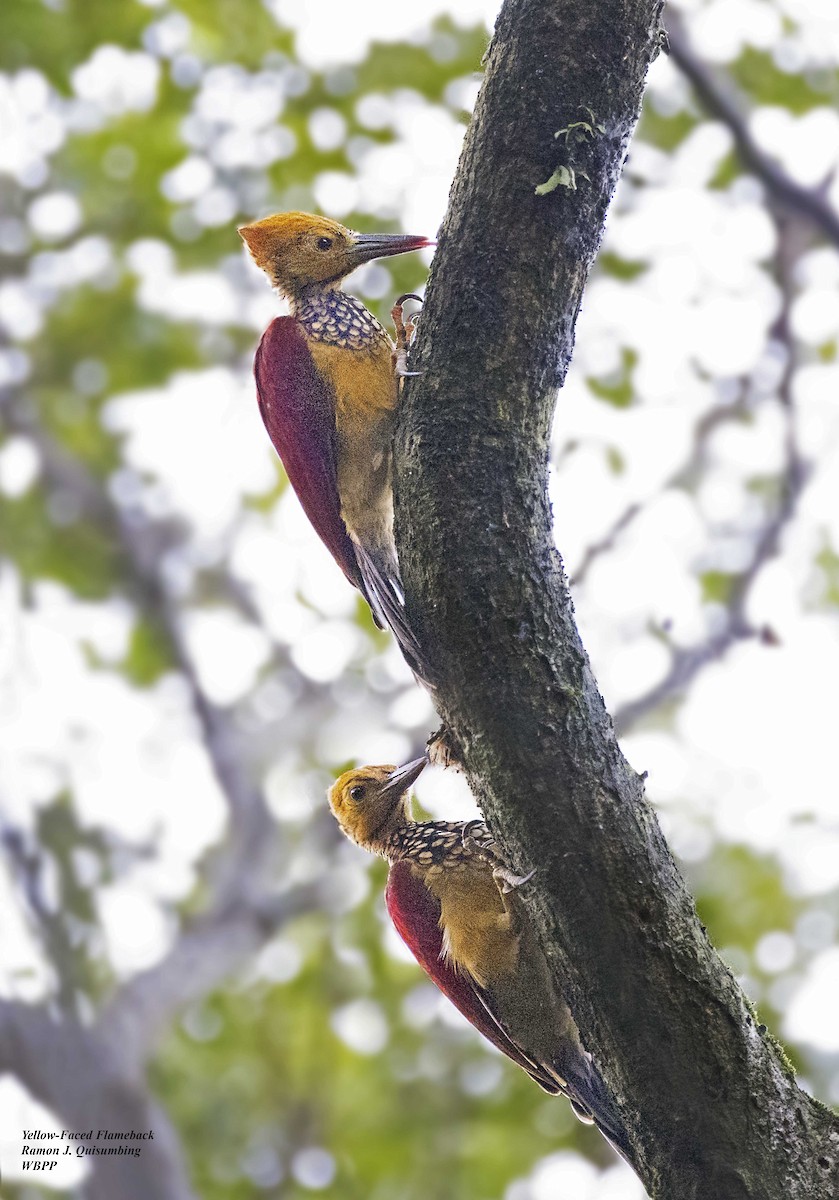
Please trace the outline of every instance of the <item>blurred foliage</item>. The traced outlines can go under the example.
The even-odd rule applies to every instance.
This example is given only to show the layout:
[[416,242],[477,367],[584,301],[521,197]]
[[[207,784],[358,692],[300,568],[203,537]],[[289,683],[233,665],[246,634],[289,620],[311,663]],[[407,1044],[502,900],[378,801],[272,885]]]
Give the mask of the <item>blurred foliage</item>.
[[[630,406],[635,394],[632,381],[632,372],[638,357],[632,349],[622,348],[621,354],[622,362],[620,370],[613,377],[605,379],[589,378],[588,384],[594,395],[618,408],[626,408]],[[620,263],[617,271],[618,277],[627,278],[626,264]]]
[[[365,149],[394,140],[392,128],[369,128],[359,119],[359,98],[406,88],[462,119],[452,82],[477,80],[488,31],[442,20],[411,44],[373,44],[362,63],[319,74],[296,63],[293,38],[258,0],[171,0],[153,7],[132,0],[5,0],[0,13],[0,70],[39,73],[53,86],[65,133],[39,173],[0,179],[6,246],[3,275],[28,282],[41,307],[42,325],[20,336],[11,364],[23,367],[4,389],[0,428],[8,441],[38,427],[60,463],[79,467],[103,490],[124,465],[123,442],[101,416],[114,393],[160,386],[178,373],[219,365],[244,371],[256,338],[247,324],[160,315],[143,296],[139,268],[150,239],[168,246],[176,272],[208,271],[240,282],[243,265],[235,224],[269,209],[314,206],[314,183],[323,171],[353,172]],[[369,898],[336,922],[314,914],[283,933],[301,962],[281,983],[258,971],[198,1004],[169,1035],[152,1067],[152,1083],[181,1133],[198,1193],[207,1200],[252,1200],[265,1194],[296,1200],[313,1192],[293,1176],[295,1156],[307,1147],[325,1148],[334,1158],[334,1176],[314,1191],[336,1200],[496,1199],[542,1155],[572,1145],[600,1163],[610,1159],[600,1139],[458,1024],[407,1019],[423,981],[417,970],[383,951],[382,870],[375,866]],[[91,669],[116,671],[139,688],[155,685],[175,661],[171,644],[155,613],[138,604],[137,583],[107,506],[79,511],[49,472],[21,495],[0,492],[0,549],[27,586],[57,580],[82,600],[118,595],[135,606],[128,653],[114,663],[91,658]],[[201,218],[192,199],[174,199],[164,180],[190,155],[203,155],[222,131],[218,116],[202,125],[195,115],[196,98],[210,73],[229,69],[238,83],[260,76],[283,92],[282,127],[293,149],[260,165],[217,166],[213,176],[229,215]],[[717,846],[706,860],[689,868],[700,913],[717,945],[737,951],[736,971],[754,981],[770,1021],[781,1012],[751,956],[766,929],[790,931],[807,905],[789,897],[778,864],[737,846]],[[81,828],[64,792],[40,811],[37,839],[55,862],[65,927],[56,922],[57,954],[73,965],[72,987],[93,998],[111,983],[98,927],[94,890],[131,854],[153,853],[153,846],[132,850]],[[161,77],[150,107],[91,118],[74,98],[78,69],[104,46],[155,56]],[[835,80],[784,73],[766,53],[747,49],[733,66],[735,79],[752,98],[801,113],[836,96]],[[388,1033],[386,1046],[372,1055],[354,1052],[334,1031],[334,1011],[361,998],[376,1004]],[[44,237],[26,217],[34,200],[51,192],[71,193],[81,207],[81,223],[67,236]],[[639,138],[662,153],[679,147],[701,122],[698,111],[661,112],[646,108]],[[622,347],[619,372],[589,381],[592,393],[613,407],[637,403],[634,348]],[[384,321],[393,295],[419,287],[422,268],[410,258],[390,261],[387,294],[366,299]],[[310,117],[326,106],[347,124],[339,146],[320,150],[311,136]],[[839,557],[827,543],[816,561],[823,579],[818,602],[835,606],[839,597]],[[607,252],[597,269],[625,284],[644,274],[649,265]],[[700,581],[706,603],[724,605],[738,576],[707,569]],[[178,51],[161,51],[163,23],[181,17],[189,23]],[[276,486],[246,499],[252,510],[270,512],[285,488],[279,475]],[[358,229],[382,227],[382,215],[358,209],[343,218]],[[82,887],[73,866],[82,851],[96,864],[94,883]],[[83,260],[105,250],[92,279],[69,265],[79,246]],[[710,183],[728,188],[741,169],[728,155]],[[356,622],[378,651],[388,640],[372,633],[367,608],[359,601]],[[10,1186],[9,1200],[31,1200],[49,1193]],[[618,446],[606,452],[613,473],[625,469]]]
[[[306,958],[294,981],[279,987],[264,983],[214,998],[187,1019],[194,1036],[178,1030],[154,1071],[158,1089],[186,1119],[199,1194],[230,1197],[254,1194],[230,1168],[260,1148],[267,1177],[276,1180],[300,1147],[328,1147],[335,1160],[335,1177],[319,1194],[361,1200],[398,1195],[408,1200],[497,1194],[499,1181],[526,1172],[531,1163],[567,1140],[584,1141],[603,1162],[608,1157],[589,1130],[581,1130],[564,1107],[553,1105],[518,1072],[504,1072],[503,1082],[487,1096],[470,1096],[462,1083],[487,1057],[469,1029],[434,1026],[433,1038],[404,1019],[404,1004],[418,988],[431,992],[413,967],[395,962],[382,952],[379,902],[369,902],[331,930],[312,920],[297,929],[297,942]],[[381,1006],[391,1034],[387,1047],[375,1056],[349,1051],[330,1026],[334,1009],[362,998]],[[281,1194],[299,1200],[308,1189],[286,1178]]]
[[739,57],[732,71],[733,77],[744,87],[757,103],[783,106],[793,114],[800,115],[827,104],[835,106],[839,99],[839,84],[833,72],[826,71],[801,74],[782,69],[771,56],[748,46]]

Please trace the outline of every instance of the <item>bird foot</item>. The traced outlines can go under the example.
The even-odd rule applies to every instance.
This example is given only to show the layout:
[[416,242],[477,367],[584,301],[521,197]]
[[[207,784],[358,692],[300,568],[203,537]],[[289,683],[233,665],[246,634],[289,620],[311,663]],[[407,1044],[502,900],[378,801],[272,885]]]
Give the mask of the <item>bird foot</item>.
[[402,348],[397,350],[394,356],[394,368],[396,376],[400,378],[418,376],[423,373],[420,371],[412,371],[407,369],[407,348]]
[[535,868],[526,875],[517,875],[507,868],[503,866],[496,866],[493,871],[493,878],[498,885],[502,894],[507,894],[520,887],[532,879],[536,872]]
[[536,873],[535,868],[528,875],[518,875],[502,861],[498,851],[498,845],[484,822],[477,818],[463,825],[461,839],[464,849],[478,855],[491,865],[493,878],[502,894],[507,894],[528,882]]

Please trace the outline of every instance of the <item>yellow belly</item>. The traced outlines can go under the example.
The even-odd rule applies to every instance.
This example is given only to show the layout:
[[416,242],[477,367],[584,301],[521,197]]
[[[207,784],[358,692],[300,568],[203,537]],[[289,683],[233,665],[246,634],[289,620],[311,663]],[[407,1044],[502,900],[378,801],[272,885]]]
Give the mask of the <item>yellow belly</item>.
[[514,931],[512,918],[488,866],[483,863],[465,863],[445,870],[432,868],[423,874],[424,881],[441,904],[440,926],[443,934],[443,948],[445,957],[456,970],[469,973],[481,987],[491,986],[493,981],[516,970],[519,951],[519,935]]
[[365,426],[376,419],[379,414],[386,415],[392,413],[397,404],[397,380],[394,369],[390,344],[383,339],[374,343],[370,347],[356,350],[309,339],[309,348],[319,374],[329,382],[335,397],[337,425],[351,431],[360,425]]
[[310,340],[310,350],[319,374],[328,381],[335,397],[336,411],[338,485],[343,517],[352,536],[366,544],[379,542],[391,525],[390,451],[397,398],[397,384],[389,342],[382,339],[368,349],[356,350]]

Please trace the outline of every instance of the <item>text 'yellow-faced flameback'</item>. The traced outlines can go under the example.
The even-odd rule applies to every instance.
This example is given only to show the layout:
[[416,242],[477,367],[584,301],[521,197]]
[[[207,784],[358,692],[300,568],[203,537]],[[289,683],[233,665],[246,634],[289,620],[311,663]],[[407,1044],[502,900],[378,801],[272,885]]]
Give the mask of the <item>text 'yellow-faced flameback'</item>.
[[521,882],[500,861],[497,845],[483,822],[413,821],[409,789],[428,761],[421,758],[403,767],[371,766],[344,772],[329,791],[329,803],[344,833],[364,849],[384,857],[389,864],[385,903],[396,928],[425,972],[477,1029],[550,1093],[567,1095],[580,1119],[594,1123],[620,1153],[629,1155],[628,1139],[598,1071],[582,1045],[571,1012],[558,991],[516,888]]
[[379,624],[390,624],[411,666],[420,674],[418,647],[406,621],[392,527],[391,443],[399,387],[391,338],[360,301],[341,290],[341,280],[364,262],[433,245],[423,236],[358,234],[332,220],[299,211],[270,216],[238,230],[256,263],[290,303],[291,316],[274,319],[262,337],[254,364],[260,407],[264,423],[308,518],[350,581],[363,592]]

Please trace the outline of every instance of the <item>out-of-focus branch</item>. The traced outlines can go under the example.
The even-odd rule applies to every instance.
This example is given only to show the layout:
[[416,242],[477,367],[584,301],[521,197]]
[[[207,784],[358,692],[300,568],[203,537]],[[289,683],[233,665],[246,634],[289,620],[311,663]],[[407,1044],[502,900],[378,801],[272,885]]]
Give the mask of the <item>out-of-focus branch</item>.
[[780,312],[771,332],[772,338],[784,347],[786,361],[776,394],[784,416],[784,462],[779,499],[756,539],[748,567],[734,579],[721,628],[698,646],[674,649],[670,666],[663,679],[641,696],[617,709],[613,715],[616,730],[621,734],[660,705],[681,695],[704,668],[719,660],[738,642],[759,637],[770,643],[774,640],[771,631],[754,625],[747,616],[748,601],[753,584],[765,565],[779,553],[782,535],[794,517],[798,501],[809,476],[808,466],[801,454],[797,436],[792,395],[792,383],[795,367],[795,348],[789,317],[794,296],[793,273],[798,250],[799,230],[793,219],[779,218],[776,269],[782,300]]
[[[182,536],[173,524],[155,523],[112,502],[105,486],[57,444],[29,415],[7,403],[2,410],[5,425],[31,438],[40,452],[43,480],[50,489],[71,492],[83,517],[103,526],[122,548],[128,590],[143,612],[166,632],[177,669],[185,679],[207,753],[231,814],[225,843],[204,866],[205,911],[185,923],[162,962],[117,989],[91,1026],[83,1027],[68,1009],[61,1019],[50,1018],[44,1005],[0,1004],[0,1071],[15,1072],[35,1095],[74,1127],[155,1128],[154,1151],[132,1161],[97,1157],[91,1160],[92,1175],[86,1194],[93,1200],[193,1200],[176,1134],[163,1110],[152,1100],[144,1075],[145,1062],[161,1032],[182,1008],[217,987],[293,916],[314,906],[318,889],[301,887],[277,895],[271,874],[280,841],[260,788],[251,777],[239,743],[233,715],[208,701],[187,647],[177,606],[166,585],[161,565]],[[50,951],[55,934],[35,883],[34,868],[13,830],[6,841]],[[244,607],[240,588],[225,588],[236,608]],[[72,992],[72,978],[57,958],[64,975],[59,989]]]
[[106,1036],[129,1046],[139,1063],[149,1054],[176,1014],[192,1003],[209,994],[248,960],[288,920],[315,907],[319,899],[317,887],[300,887],[275,897],[238,903],[226,913],[203,914],[184,929],[170,952],[160,963],[123,985],[102,1015],[101,1027]]
[[[742,160],[767,186],[769,206],[778,224],[776,271],[782,294],[782,308],[771,334],[786,350],[786,362],[776,395],[785,415],[784,456],[781,497],[756,539],[749,564],[733,583],[723,624],[700,645],[673,649],[670,667],[662,680],[643,695],[622,706],[613,715],[616,729],[622,733],[662,704],[681,695],[704,668],[719,660],[739,641],[761,637],[771,642],[771,631],[756,627],[747,619],[746,610],[751,587],[765,564],[777,554],[782,533],[791,520],[809,473],[798,448],[790,385],[794,368],[794,342],[788,322],[793,290],[793,265],[800,251],[801,231],[805,221],[839,247],[839,216],[817,191],[800,186],[755,143],[742,107],[729,84],[723,83],[693,52],[680,17],[670,11],[667,22],[671,57],[691,82],[705,108],[729,127]],[[665,486],[678,486],[700,467],[708,440],[722,422],[742,417],[749,410],[745,394],[736,404],[713,409],[698,423],[691,456]],[[634,502],[622,513],[601,539],[586,550],[571,585],[580,586],[593,564],[644,511],[644,503]]]
[[177,1135],[165,1111],[154,1101],[144,1080],[131,1059],[129,1045],[86,1026],[73,1017],[54,1018],[42,1007],[10,1001],[0,1001],[0,1073],[12,1073],[23,1081],[36,1100],[59,1113],[70,1129],[153,1129],[154,1139],[143,1142],[140,1158],[98,1157],[86,1159],[92,1173],[84,1191],[90,1200],[197,1200],[187,1175]]
[[692,84],[703,105],[730,129],[738,152],[745,166],[763,181],[770,193],[770,199],[787,210],[804,218],[818,229],[830,241],[839,248],[839,214],[817,191],[799,185],[768,155],[757,144],[750,131],[741,105],[731,90],[731,85],[722,83],[693,52],[680,18],[670,10],[666,19],[671,58]]
[[[744,393],[734,403],[713,407],[697,421],[690,453],[686,460],[663,485],[661,491],[682,486],[688,482],[702,466],[710,438],[719,426],[728,422],[741,420],[749,410]],[[571,588],[581,587],[591,568],[600,557],[613,549],[618,539],[646,508],[646,501],[635,501],[628,505],[600,539],[586,548],[570,583]]]
[[633,501],[613,523],[600,539],[590,544],[585,550],[575,573],[569,580],[569,587],[574,588],[581,586],[585,581],[591,568],[599,558],[613,549],[620,535],[626,531],[645,508],[645,504],[640,501]]
[[44,481],[50,487],[73,495],[83,516],[110,531],[122,548],[129,591],[142,610],[167,634],[176,667],[186,681],[213,771],[230,809],[230,827],[223,851],[217,855],[210,869],[210,906],[226,907],[232,899],[232,888],[251,887],[258,876],[254,869],[273,843],[273,824],[259,788],[251,780],[240,753],[232,716],[210,703],[203,690],[189,654],[178,614],[162,578],[161,565],[181,535],[172,522],[150,522],[140,513],[128,511],[111,500],[106,488],[77,460],[65,452],[33,418],[7,403],[2,410],[6,426],[29,437],[38,448]]
[[[177,608],[165,584],[161,566],[181,534],[172,523],[150,521],[141,513],[126,510],[111,500],[106,488],[77,460],[70,456],[33,420],[8,407],[3,414],[6,424],[33,439],[41,457],[43,478],[48,485],[72,493],[85,517],[96,521],[119,539],[125,560],[129,590],[144,612],[167,633],[175,664],[188,686],[192,705],[200,725],[203,743],[230,811],[229,829],[223,846],[205,868],[206,901],[203,936],[193,943],[189,953],[194,965],[196,946],[205,944],[208,926],[216,917],[226,922],[231,912],[241,909],[253,916],[276,903],[274,895],[265,889],[265,875],[277,848],[276,829],[261,791],[246,767],[232,715],[208,701],[188,650]],[[237,607],[243,608],[243,590],[222,573],[221,579],[226,593]],[[253,620],[256,611],[251,607],[246,615]]]
[[44,853],[34,845],[23,831],[15,827],[5,817],[0,817],[0,842],[19,885],[29,913],[35,923],[43,941],[47,956],[55,971],[57,1002],[63,1011],[77,1015],[77,960],[61,913],[49,903],[43,888]]
[[118,508],[114,508],[113,520],[132,568],[135,583],[141,595],[144,609],[165,629],[172,647],[177,667],[187,683],[193,708],[200,724],[203,742],[209,756],[215,776],[229,807],[229,827],[223,850],[216,855],[209,869],[210,907],[222,911],[234,900],[240,889],[250,889],[261,884],[261,869],[275,844],[275,829],[260,789],[251,778],[238,745],[238,737],[230,714],[211,703],[204,692],[188,650],[176,607],[160,575],[159,562],[171,545],[168,532],[157,530],[153,524],[135,519]]

